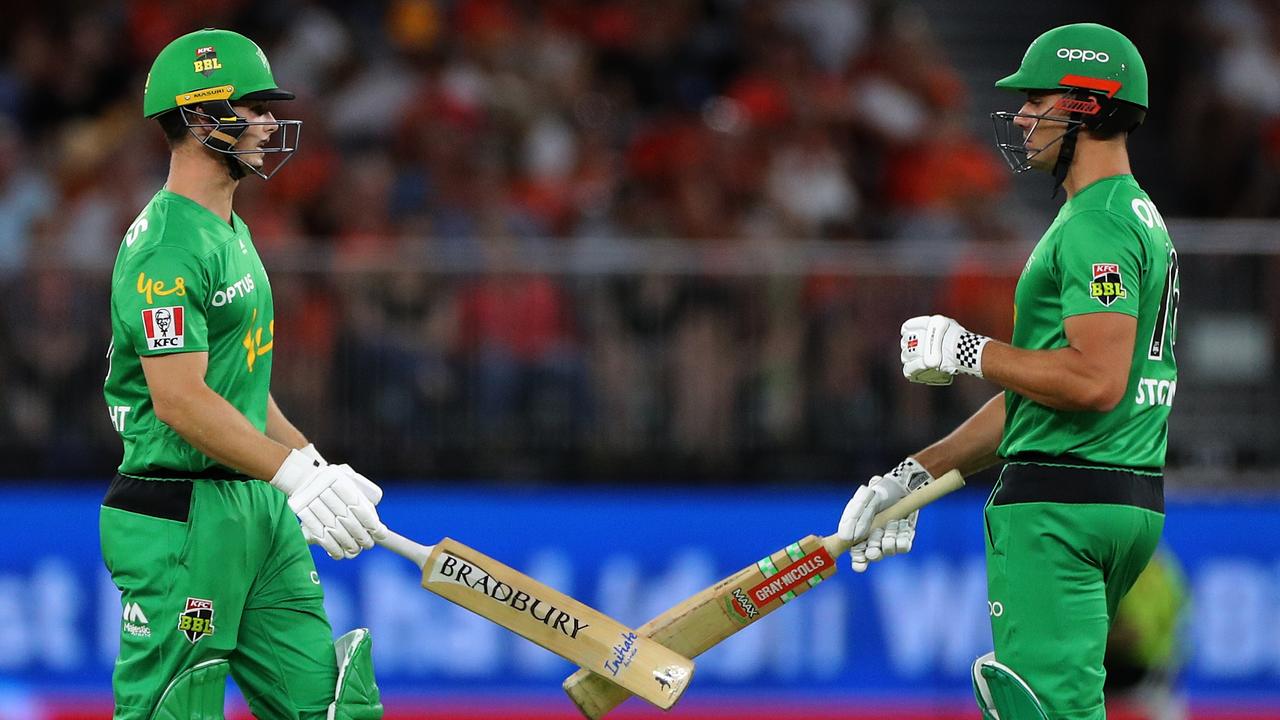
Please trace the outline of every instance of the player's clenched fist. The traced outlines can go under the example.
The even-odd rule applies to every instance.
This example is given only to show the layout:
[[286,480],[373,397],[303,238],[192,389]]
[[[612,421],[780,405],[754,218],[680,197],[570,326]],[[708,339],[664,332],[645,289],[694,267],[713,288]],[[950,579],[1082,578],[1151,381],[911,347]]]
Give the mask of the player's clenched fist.
[[287,494],[290,507],[297,515],[308,543],[318,544],[334,559],[351,558],[374,545],[376,540],[384,536],[386,528],[378,516],[375,504],[382,494],[379,487],[346,465],[325,465],[321,459],[299,450],[292,450],[270,483]]
[[982,377],[982,353],[990,338],[966,330],[953,319],[940,315],[914,317],[904,322],[901,328],[901,358],[904,376],[913,382],[934,385],[948,385],[957,372]]

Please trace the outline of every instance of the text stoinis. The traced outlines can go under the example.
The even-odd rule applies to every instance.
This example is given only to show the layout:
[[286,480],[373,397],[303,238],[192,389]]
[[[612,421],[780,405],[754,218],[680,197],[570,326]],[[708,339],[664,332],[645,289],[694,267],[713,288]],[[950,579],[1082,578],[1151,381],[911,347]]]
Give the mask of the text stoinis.
[[447,553],[441,553],[437,558],[428,578],[428,583],[439,582],[461,585],[489,597],[499,603],[531,616],[540,622],[561,632],[568,637],[576,639],[579,632],[591,625],[550,604],[495,578],[478,566],[466,560]]
[[168,349],[176,349],[184,347],[184,306],[171,306],[167,307],[142,309],[143,330],[149,350]]
[[783,568],[748,592],[749,597],[759,605],[765,605],[793,590],[815,577],[821,576],[822,572],[833,567],[833,561],[824,546],[813,553],[805,556]]

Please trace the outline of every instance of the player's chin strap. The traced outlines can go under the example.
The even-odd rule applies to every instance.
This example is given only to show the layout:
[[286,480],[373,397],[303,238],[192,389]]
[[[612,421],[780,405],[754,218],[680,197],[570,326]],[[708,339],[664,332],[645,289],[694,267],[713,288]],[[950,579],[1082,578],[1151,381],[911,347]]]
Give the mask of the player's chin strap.
[[[1078,123],[1072,123],[1065,131],[1060,141],[1060,146],[1058,156],[1052,172],[1054,183],[1051,195],[1051,199],[1056,197],[1063,184],[1068,173],[1074,156],[1079,131],[1082,125]],[[1072,120],[1080,120],[1080,113],[1071,113],[1069,117]]]
[[[200,140],[202,144],[214,151],[223,161],[232,180],[238,181],[247,175],[246,165],[234,154],[234,148],[240,137],[248,128],[248,122],[236,113],[230,103],[224,100],[202,102],[204,113],[184,107],[179,108],[188,127],[210,127],[208,135]],[[213,122],[192,123],[187,114],[193,115],[202,120]]]

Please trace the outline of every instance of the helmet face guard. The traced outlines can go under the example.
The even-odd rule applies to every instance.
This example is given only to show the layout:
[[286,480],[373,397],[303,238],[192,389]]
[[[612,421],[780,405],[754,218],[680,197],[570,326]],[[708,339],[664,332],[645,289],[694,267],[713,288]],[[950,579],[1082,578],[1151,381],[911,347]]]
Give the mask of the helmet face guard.
[[[205,112],[186,106],[180,106],[179,110],[184,123],[193,136],[204,146],[222,155],[227,159],[233,175],[237,179],[245,174],[245,170],[253,173],[265,180],[270,178],[283,167],[297,150],[300,139],[302,120],[249,121],[238,115],[228,101],[217,101],[204,104]],[[258,148],[235,148],[236,144],[247,129],[253,126],[271,126],[276,128],[268,144]],[[255,166],[244,158],[253,155],[262,155],[262,167]],[[197,129],[208,130],[206,134],[196,133]]]
[[[1005,161],[1013,172],[1020,174],[1032,169],[1032,160],[1053,146],[1079,130],[1084,125],[1083,121],[1069,117],[1055,116],[1047,114],[1037,114],[999,111],[991,113],[996,145]],[[1056,138],[1037,148],[1027,147],[1027,141],[1035,132],[1044,119],[1065,125],[1063,132]],[[1027,118],[1035,120],[1025,135],[1015,122],[1016,118]],[[1061,104],[1055,104],[1055,109]]]

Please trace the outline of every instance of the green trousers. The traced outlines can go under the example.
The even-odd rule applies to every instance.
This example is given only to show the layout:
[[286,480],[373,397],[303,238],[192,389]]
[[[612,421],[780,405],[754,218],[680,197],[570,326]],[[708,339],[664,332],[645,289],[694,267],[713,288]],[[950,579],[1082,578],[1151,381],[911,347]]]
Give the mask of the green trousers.
[[113,674],[116,719],[147,719],[168,683],[181,671],[211,658],[228,658],[231,674],[259,720],[322,718],[333,699],[337,673],[332,632],[323,607],[323,592],[315,566],[298,524],[282,493],[259,480],[146,480],[116,476],[99,513],[102,558],[121,594],[123,608],[119,654]]
[[1115,470],[1007,464],[984,512],[989,611],[996,659],[1016,671],[1037,695],[1051,720],[1102,720],[1105,716],[1103,689],[1105,675],[1103,664],[1109,629],[1120,602],[1150,560],[1163,529],[1163,496],[1159,478]]

